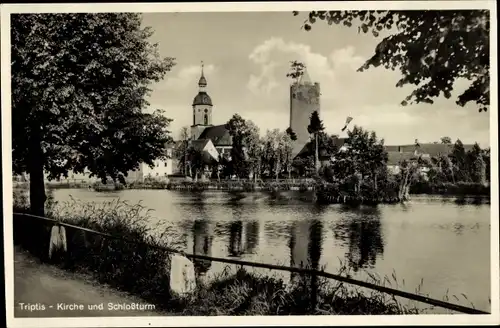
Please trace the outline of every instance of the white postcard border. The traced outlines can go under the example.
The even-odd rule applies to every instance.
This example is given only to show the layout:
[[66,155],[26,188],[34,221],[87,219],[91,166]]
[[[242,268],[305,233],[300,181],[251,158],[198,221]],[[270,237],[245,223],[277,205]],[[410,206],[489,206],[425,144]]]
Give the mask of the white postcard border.
[[[276,11],[346,10],[387,9],[489,9],[491,13],[490,26],[490,52],[491,56],[490,73],[491,80],[490,125],[491,155],[493,159],[498,159],[498,118],[497,45],[497,28],[496,1],[393,1],[291,2],[216,3],[212,2],[198,3],[127,3],[47,4],[1,5],[1,51],[2,75],[1,79],[2,119],[2,155],[4,232],[6,304],[13,305],[13,253],[12,228],[12,182],[11,126],[10,65],[10,13],[88,12],[195,12]],[[315,316],[195,317],[128,317],[30,318],[14,318],[14,306],[6,306],[7,321],[8,327],[120,327],[143,326],[157,327],[184,326],[240,326],[257,325],[262,326],[281,325],[306,326],[325,325],[371,325],[375,326],[390,325],[419,324],[426,325],[475,324],[480,325],[500,323],[499,290],[499,233],[498,184],[491,183],[491,315],[416,315],[394,316]],[[491,160],[491,181],[498,182],[498,162]]]

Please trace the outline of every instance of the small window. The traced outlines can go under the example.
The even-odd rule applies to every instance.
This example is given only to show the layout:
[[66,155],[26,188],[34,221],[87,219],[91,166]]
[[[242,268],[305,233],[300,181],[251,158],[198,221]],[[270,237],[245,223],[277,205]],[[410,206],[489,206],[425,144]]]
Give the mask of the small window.
[[165,161],[164,166],[167,167],[167,162],[166,163]]
[[208,109],[205,109],[204,112],[207,113],[208,113]]
[[204,116],[204,125],[208,125],[208,116],[206,113]]

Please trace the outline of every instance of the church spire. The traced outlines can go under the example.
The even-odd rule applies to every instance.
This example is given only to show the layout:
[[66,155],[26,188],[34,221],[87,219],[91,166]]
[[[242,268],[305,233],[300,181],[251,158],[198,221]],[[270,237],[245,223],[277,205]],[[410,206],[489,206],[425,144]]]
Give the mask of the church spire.
[[207,83],[206,79],[204,75],[204,64],[202,60],[201,63],[201,76],[198,83],[200,90],[200,91],[204,91],[204,90],[207,85]]

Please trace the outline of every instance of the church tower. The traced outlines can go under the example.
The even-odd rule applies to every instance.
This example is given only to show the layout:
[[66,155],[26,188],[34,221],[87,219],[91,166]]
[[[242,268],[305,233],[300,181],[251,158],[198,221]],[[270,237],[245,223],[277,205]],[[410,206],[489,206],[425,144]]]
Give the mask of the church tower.
[[295,132],[297,139],[293,145],[292,156],[296,156],[309,141],[310,137],[307,128],[310,122],[310,117],[313,112],[316,111],[320,114],[320,87],[319,83],[312,83],[308,74],[307,69],[305,69],[299,81],[293,83],[290,87],[290,128]]
[[197,140],[202,133],[205,128],[212,126],[212,109],[213,105],[210,96],[206,93],[207,82],[205,77],[203,68],[205,68],[202,61],[201,72],[201,76],[198,83],[199,91],[195,98],[194,98],[192,106],[193,110],[193,123],[191,127],[191,136],[193,140]]

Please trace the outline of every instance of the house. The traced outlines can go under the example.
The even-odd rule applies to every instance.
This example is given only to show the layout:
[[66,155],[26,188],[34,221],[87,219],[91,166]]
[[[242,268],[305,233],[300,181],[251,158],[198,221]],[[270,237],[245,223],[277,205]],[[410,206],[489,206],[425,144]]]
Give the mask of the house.
[[401,163],[404,161],[409,161],[414,160],[417,158],[414,153],[415,152],[409,152],[387,151],[388,155],[387,168],[390,173],[395,175],[401,172]]
[[138,181],[142,182],[147,179],[163,180],[167,180],[169,176],[173,174],[174,170],[173,152],[175,144],[173,143],[166,143],[165,146],[164,153],[167,158],[161,159],[157,159],[153,161],[153,166],[151,167],[145,163],[140,163],[138,169],[133,171],[129,171],[126,178],[127,182],[131,182]]
[[[389,145],[385,147],[388,152],[414,152],[416,151],[420,154],[424,154],[430,157],[436,157],[442,155],[449,155],[453,150],[454,144],[429,143],[422,143],[417,146],[415,144],[399,145]],[[474,145],[470,144],[464,144],[464,148],[466,152],[472,149]]]
[[[453,144],[429,143],[422,143],[424,144],[398,145],[389,145],[384,147],[388,153],[388,158],[387,167],[391,173],[396,174],[400,172],[400,166],[403,161],[415,160],[419,157],[423,159],[428,159],[444,155],[449,155],[453,150]],[[421,163],[420,168],[420,173],[426,176],[431,167]],[[472,149],[474,145],[468,144],[464,144],[464,148],[466,152]]]

